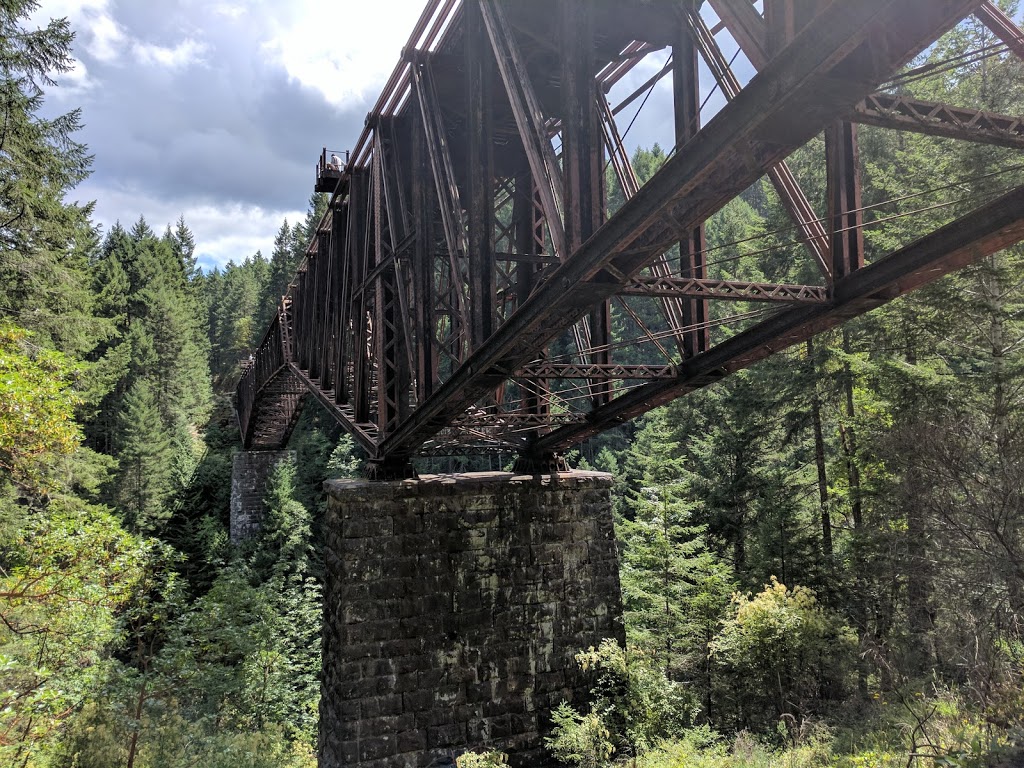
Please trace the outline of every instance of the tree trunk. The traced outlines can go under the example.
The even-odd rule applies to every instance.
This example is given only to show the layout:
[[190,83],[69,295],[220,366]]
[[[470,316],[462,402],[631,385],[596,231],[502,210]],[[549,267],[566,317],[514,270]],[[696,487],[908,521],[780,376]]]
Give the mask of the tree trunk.
[[822,552],[827,570],[831,571],[833,566],[833,546],[831,520],[828,505],[828,484],[820,400],[818,392],[817,371],[813,339],[807,339],[807,355],[812,375],[811,415],[814,434],[815,452],[819,498],[819,506],[822,536]]
[[[843,364],[843,382],[847,423],[841,427],[842,446],[845,454],[850,494],[851,515],[853,524],[853,539],[852,558],[855,596],[852,602],[853,617],[862,643],[868,632],[867,610],[864,598],[866,585],[864,558],[862,550],[864,530],[860,472],[859,468],[857,438],[854,424],[855,412],[853,390],[853,374],[848,360],[851,350],[849,331],[844,327],[842,333],[843,351],[847,357]],[[858,690],[865,697],[867,693],[867,671],[861,662],[858,666]]]

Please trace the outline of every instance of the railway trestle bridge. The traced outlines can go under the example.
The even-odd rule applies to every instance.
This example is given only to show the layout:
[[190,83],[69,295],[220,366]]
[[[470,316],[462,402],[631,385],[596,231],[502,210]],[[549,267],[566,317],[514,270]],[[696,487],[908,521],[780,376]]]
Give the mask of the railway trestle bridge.
[[[966,18],[986,28],[995,42],[977,55],[1024,56],[1024,34],[994,3],[979,0],[429,0],[352,150],[318,164],[316,190],[330,194],[329,206],[261,344],[239,382],[235,404],[246,450],[283,449],[305,398],[317,399],[368,454],[375,481],[347,489],[358,502],[334,505],[327,607],[323,765],[412,765],[460,745],[497,744],[532,755],[544,695],[568,691],[571,646],[614,629],[615,589],[607,577],[610,523],[593,523],[603,481],[585,477],[532,487],[529,503],[472,490],[472,502],[453,504],[438,479],[411,490],[413,456],[481,452],[516,453],[519,474],[558,478],[565,449],[1024,239],[1024,187],[1013,187],[890,253],[866,253],[864,232],[873,215],[861,198],[858,129],[863,125],[1024,150],[1024,119],[967,105],[919,101],[901,86],[918,73],[911,61]],[[766,175],[788,214],[806,280],[767,282],[768,261],[747,276],[724,269],[707,244],[708,219]],[[673,146],[663,166],[641,185],[623,139],[623,123],[635,110],[659,107]],[[807,194],[786,160],[793,152],[824,135],[825,200]],[[546,638],[542,651],[503,652],[479,662],[483,640],[521,646],[513,627],[498,633],[495,616],[501,612]],[[484,554],[514,563],[517,601],[500,589],[473,582]],[[433,722],[415,702],[425,689],[448,691],[453,716]],[[565,538],[558,553],[546,550],[537,523],[553,503],[576,511],[544,519]],[[441,648],[405,629],[410,621],[440,611]],[[434,532],[425,498],[450,505],[461,522]],[[528,698],[488,716],[512,680],[522,680]],[[447,553],[446,570],[410,551],[417,540]],[[573,583],[606,590],[607,600],[575,602]],[[611,168],[622,205],[609,215],[606,169]],[[403,689],[397,658],[420,676],[415,689]],[[468,519],[484,527],[485,548],[472,545]],[[417,593],[417,576],[436,579],[433,588]],[[453,669],[475,670],[455,685]]]

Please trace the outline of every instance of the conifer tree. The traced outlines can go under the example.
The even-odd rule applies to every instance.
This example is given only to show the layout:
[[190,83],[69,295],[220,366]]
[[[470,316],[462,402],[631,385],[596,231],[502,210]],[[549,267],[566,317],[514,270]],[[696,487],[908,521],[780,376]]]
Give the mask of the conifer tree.
[[281,297],[285,292],[289,283],[293,277],[298,263],[294,257],[292,245],[293,231],[285,219],[275,238],[270,260],[266,288],[261,294],[258,323],[259,327],[266,328],[276,314]]
[[279,719],[288,724],[294,733],[311,736],[315,727],[314,711],[310,704],[318,700],[320,659],[319,646],[321,589],[316,579],[310,513],[295,497],[295,466],[290,462],[280,462],[271,474],[265,501],[267,512],[252,561],[254,573],[263,581],[263,589],[280,622],[275,645],[280,661],[272,672],[277,674],[286,673],[277,686],[276,705],[264,701],[263,706],[277,711]]
[[156,397],[148,381],[140,377],[128,390],[119,415],[120,428],[119,443],[120,480],[118,497],[128,526],[131,530],[148,533],[158,531],[170,512],[164,507],[173,492],[171,471],[172,447],[170,437],[162,421]]
[[66,352],[81,355],[89,350],[103,333],[102,324],[90,323],[91,301],[87,269],[91,249],[95,247],[95,236],[89,221],[91,206],[66,202],[68,192],[88,175],[91,159],[85,146],[73,138],[81,123],[79,110],[52,118],[43,116],[43,88],[54,85],[51,74],[69,71],[73,63],[70,47],[73,35],[66,20],[51,20],[46,27],[34,29],[25,24],[37,4],[31,0],[12,0],[0,6],[0,122],[5,128],[0,134],[0,309],[7,317],[16,316],[23,326],[40,334],[36,342],[53,343]]
[[627,503],[630,514],[619,522],[623,550],[621,579],[628,626],[634,642],[650,651],[669,678],[704,676],[708,645],[719,617],[727,606],[731,585],[729,569],[706,547],[705,537],[707,527],[694,520],[692,503],[686,501],[686,473],[682,465],[681,451],[666,422],[666,410],[659,410],[649,415],[626,460],[641,479]]

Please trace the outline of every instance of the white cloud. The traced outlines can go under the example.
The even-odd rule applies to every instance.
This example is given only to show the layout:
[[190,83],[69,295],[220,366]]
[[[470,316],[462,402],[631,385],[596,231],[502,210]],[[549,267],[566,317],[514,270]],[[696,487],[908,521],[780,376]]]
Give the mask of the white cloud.
[[233,203],[215,204],[199,201],[158,199],[137,188],[121,188],[101,187],[86,181],[74,196],[80,199],[95,199],[97,204],[93,222],[101,225],[105,234],[118,219],[124,228],[129,229],[141,215],[158,235],[169,223],[172,227],[181,215],[194,234],[200,261],[205,268],[222,267],[232,259],[237,263],[259,251],[269,257],[276,233],[285,219],[294,224],[305,219],[305,212],[294,210],[274,210],[258,206]]
[[278,22],[263,47],[286,71],[292,79],[319,92],[332,105],[341,106],[373,96],[386,80],[397,63],[401,52],[424,6],[423,0],[393,0],[385,5],[370,3],[346,3],[343,11],[326,11],[327,6],[317,0],[302,0],[291,5],[291,17]]
[[214,5],[211,9],[215,14],[231,19],[238,19],[246,13],[246,8],[242,5],[237,5],[225,2]]
[[90,77],[86,65],[78,59],[73,59],[72,68],[67,72],[57,74],[54,78],[61,88],[61,98],[77,97],[87,90],[93,87],[95,83]]
[[133,53],[139,62],[146,65],[154,65],[170,69],[180,69],[190,64],[202,61],[201,56],[208,49],[205,45],[189,38],[172,48],[138,41],[133,43]]
[[38,24],[45,24],[47,19],[68,17],[73,23],[85,16],[102,14],[106,13],[111,0],[43,0],[36,12],[32,14],[32,22]]
[[84,22],[87,35],[86,50],[97,60],[106,63],[112,63],[118,59],[127,41],[126,35],[119,24],[110,16],[106,14],[100,14]]

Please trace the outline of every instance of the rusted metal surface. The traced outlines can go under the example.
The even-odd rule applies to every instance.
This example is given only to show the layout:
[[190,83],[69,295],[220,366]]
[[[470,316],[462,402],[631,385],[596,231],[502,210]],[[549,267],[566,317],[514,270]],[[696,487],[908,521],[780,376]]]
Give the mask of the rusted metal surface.
[[825,286],[687,278],[637,276],[630,279],[620,291],[620,295],[671,297],[688,297],[723,300],[804,303],[828,303],[828,290]]
[[1024,34],[1018,26],[1000,9],[989,0],[984,2],[976,9],[975,14],[1016,56],[1024,59]]
[[914,99],[906,96],[881,93],[874,93],[857,106],[849,118],[855,122],[885,128],[918,132],[936,136],[1019,149],[1024,148],[1024,116],[1009,115]]
[[[708,0],[721,21],[713,30],[699,13],[667,0],[592,3],[585,0],[437,0],[428,4],[342,171],[317,186],[331,189],[331,202],[276,319],[238,385],[239,422],[247,447],[278,447],[286,441],[301,397],[312,396],[333,414],[370,455],[380,476],[401,475],[414,454],[514,450],[538,466],[550,464],[549,454],[712,381],[1024,236],[1011,196],[865,268],[855,121],[1018,148],[1023,139],[1015,118],[893,96],[876,90],[905,63],[972,11],[1011,39],[1006,20],[979,0],[860,0],[856,3],[766,0],[764,16],[747,0]],[[707,219],[765,174],[775,183],[820,284],[778,283],[722,271],[706,237]],[[643,186],[632,168],[619,121],[662,91],[668,96],[677,145],[665,165]],[[826,135],[827,196],[815,206],[785,166],[785,157],[823,131]],[[703,59],[728,101],[710,121],[702,120],[698,64]],[[760,73],[743,87],[715,36],[728,35]],[[614,216],[606,214],[605,164],[611,166],[624,202]],[[638,88],[624,87],[631,70],[653,55],[656,73]]]
[[682,364],[678,376],[637,388],[608,406],[588,414],[584,422],[561,427],[541,438],[533,448],[540,452],[561,450],[581,440],[629,420],[682,395],[717,382],[726,375],[750,366],[776,352],[805,341],[812,336],[880,306],[908,292],[1024,239],[1024,187],[1020,187],[970,215],[959,219],[881,260],[858,271],[837,283],[834,301],[826,305],[795,308],[780,314],[724,342],[704,355]]

